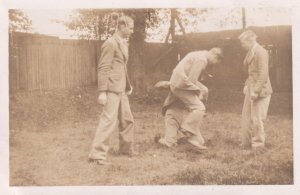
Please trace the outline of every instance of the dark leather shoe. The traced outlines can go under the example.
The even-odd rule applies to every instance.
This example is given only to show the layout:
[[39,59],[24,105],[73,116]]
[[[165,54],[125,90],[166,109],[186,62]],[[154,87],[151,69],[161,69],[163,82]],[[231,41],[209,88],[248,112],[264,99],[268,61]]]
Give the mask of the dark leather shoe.
[[204,145],[201,144],[197,141],[193,139],[188,139],[187,142],[191,147],[193,149],[198,151],[207,150],[208,148]]
[[240,144],[239,146],[241,150],[250,150],[251,148],[251,144]]
[[93,163],[99,165],[111,165],[113,164],[105,160],[99,159],[89,159],[88,161],[89,163]]
[[126,155],[130,157],[134,157],[139,155],[139,153],[137,151],[133,150],[129,151],[125,151],[127,152],[122,151],[122,153],[120,150],[120,154],[122,155]]
[[132,157],[139,156],[139,153],[136,151],[132,151],[130,152],[129,152],[128,156]]

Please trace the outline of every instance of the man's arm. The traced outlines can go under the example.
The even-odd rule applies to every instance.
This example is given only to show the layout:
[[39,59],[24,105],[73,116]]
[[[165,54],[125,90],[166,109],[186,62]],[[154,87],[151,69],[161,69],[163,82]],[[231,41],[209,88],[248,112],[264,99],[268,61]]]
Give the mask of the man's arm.
[[160,88],[169,89],[170,87],[170,82],[168,81],[161,81],[157,82],[154,86],[156,88]]
[[[196,84],[199,87],[200,91],[200,99],[203,100],[207,101],[208,97],[208,88],[200,82],[198,80]],[[161,81],[157,82],[154,86],[156,88],[166,89],[170,89],[170,82],[168,81]]]
[[258,94],[260,93],[262,89],[264,84],[267,80],[269,72],[268,61],[268,55],[267,51],[263,50],[257,53],[258,73],[258,75],[257,80],[254,86],[254,92]]
[[106,41],[103,45],[101,49],[101,55],[98,64],[97,68],[98,82],[98,91],[102,92],[106,92],[108,87],[108,81],[114,56],[114,46],[112,42],[110,41]]
[[188,63],[191,63],[187,66],[185,66],[189,69],[185,69],[186,74],[189,79],[193,84],[197,85],[197,83],[201,74],[204,70],[205,65],[206,65],[204,60],[200,59],[198,59],[194,56],[190,56],[192,57],[188,60]]
[[200,89],[200,99],[206,101],[207,101],[208,97],[208,88],[200,82],[198,81],[197,80],[197,85]]

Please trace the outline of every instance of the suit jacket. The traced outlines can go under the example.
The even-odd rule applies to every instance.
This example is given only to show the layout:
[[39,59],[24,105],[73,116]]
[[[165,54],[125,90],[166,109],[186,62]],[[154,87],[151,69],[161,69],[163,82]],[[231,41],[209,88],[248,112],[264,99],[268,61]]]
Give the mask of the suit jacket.
[[271,94],[272,93],[272,89],[269,76],[269,66],[268,62],[269,58],[268,53],[263,47],[258,44],[257,43],[252,50],[248,52],[244,61],[244,65],[247,67],[248,71],[248,75],[249,75],[246,81],[246,84],[250,91],[253,91],[258,94],[259,97],[265,97]]
[[[175,97],[172,93],[173,92],[169,92],[169,93],[166,99],[162,108],[162,114],[165,115],[167,110],[172,106],[172,108],[175,103],[177,105],[174,107],[181,108],[184,106],[184,105],[182,101]],[[207,102],[208,94],[208,88],[200,82],[197,82],[197,86],[199,87],[200,91],[199,98],[201,101],[206,100]],[[185,109],[187,108],[183,108],[183,110]]]
[[[208,63],[205,53],[207,52],[205,51],[195,51],[197,52],[192,52],[186,55],[186,57],[181,60],[178,64],[173,71],[170,81],[170,86],[182,90],[189,91],[198,95],[200,99],[201,95],[205,98],[206,98],[208,93],[208,89],[201,83],[197,80],[201,77],[201,75],[204,71]],[[168,95],[164,103],[162,110],[162,114],[165,115],[166,110],[170,107],[169,106],[175,103],[178,103],[179,100],[173,95],[171,91]]]
[[127,91],[131,89],[131,85],[128,76],[127,68],[128,56],[128,45],[119,37],[115,34],[104,42],[101,48],[101,53],[97,68],[98,78],[98,91],[107,91],[112,92],[119,93]]
[[174,69],[172,75],[170,79],[170,85],[173,87],[184,90],[193,91],[196,93],[200,93],[200,89],[197,85],[198,80],[205,69],[208,63],[206,56],[206,51],[196,51],[188,54],[182,59]]

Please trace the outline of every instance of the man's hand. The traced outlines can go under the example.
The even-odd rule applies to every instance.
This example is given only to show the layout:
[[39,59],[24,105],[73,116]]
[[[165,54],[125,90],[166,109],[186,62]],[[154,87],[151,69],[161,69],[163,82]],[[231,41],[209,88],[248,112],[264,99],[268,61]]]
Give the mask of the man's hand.
[[256,100],[258,98],[258,94],[254,92],[251,92],[250,96],[251,100]]
[[133,88],[131,86],[129,91],[126,91],[126,95],[131,95],[133,91]]
[[107,102],[107,93],[105,92],[100,92],[100,93],[98,97],[98,103],[101,105],[105,105]]
[[207,102],[208,98],[208,93],[202,93],[204,94],[200,93],[200,100],[204,102]]
[[243,89],[244,96],[246,94],[248,89],[247,85],[245,85]]
[[170,82],[168,81],[160,81],[156,83],[154,87],[157,88],[162,88],[169,89],[170,85]]

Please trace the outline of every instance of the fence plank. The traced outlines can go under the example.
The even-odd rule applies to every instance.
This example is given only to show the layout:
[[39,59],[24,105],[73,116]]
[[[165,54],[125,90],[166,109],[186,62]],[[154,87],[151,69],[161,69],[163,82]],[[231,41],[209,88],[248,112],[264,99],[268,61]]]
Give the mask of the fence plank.
[[[9,81],[10,91],[15,91],[20,89],[29,90],[36,90],[40,89],[45,90],[57,88],[68,88],[92,85],[97,85],[97,64],[100,56],[101,42],[97,41],[75,40],[62,40],[55,37],[37,35],[33,34],[15,32],[10,39],[9,50]],[[234,42],[242,30],[228,30],[218,32],[198,33],[190,34],[183,38],[187,41],[187,50],[209,49],[221,41],[231,37],[233,44],[226,50],[227,56],[226,63],[215,70],[214,81],[214,85],[222,87],[226,85],[232,88],[241,86],[235,86],[234,84],[242,85],[244,79],[240,69],[243,56]],[[265,45],[272,44],[279,48],[277,50],[278,53],[276,63],[271,73],[271,79],[276,80],[273,85],[276,91],[287,90],[292,90],[292,73],[291,26],[277,26],[275,27],[256,27],[252,29],[259,35],[259,41]],[[156,59],[162,51],[163,44],[155,43],[147,43],[145,47],[145,61],[150,82],[155,82],[160,79],[168,79],[176,63],[178,51],[181,55],[185,53],[184,46],[180,46],[161,61],[157,71],[152,71],[153,67],[153,59]],[[139,81],[134,81],[133,77],[134,69],[129,65],[130,75],[133,83]]]

